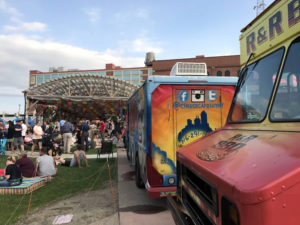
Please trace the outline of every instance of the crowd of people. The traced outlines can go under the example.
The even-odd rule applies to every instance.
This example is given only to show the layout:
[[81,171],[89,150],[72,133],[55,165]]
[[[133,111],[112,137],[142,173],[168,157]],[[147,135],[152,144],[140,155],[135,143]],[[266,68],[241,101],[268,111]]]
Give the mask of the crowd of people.
[[[108,138],[112,140],[115,145],[121,142],[126,146],[126,123],[118,117],[115,121],[110,119],[105,121],[104,120],[92,121],[83,119],[74,124],[66,119],[49,123],[44,121],[42,126],[40,121],[36,121],[35,126],[29,127],[22,120],[18,120],[14,123],[10,120],[6,126],[0,120],[0,139],[7,138],[6,151],[11,151],[13,156],[8,157],[6,161],[5,175],[0,178],[0,187],[19,185],[24,177],[32,177],[36,176],[47,177],[52,177],[56,175],[58,165],[81,168],[84,163],[89,168],[86,152],[91,148],[99,147],[104,139]],[[73,157],[70,161],[65,159],[60,155],[63,153],[71,153],[71,147],[77,148],[73,153]],[[32,156],[37,147],[40,155],[36,160],[35,166],[33,162],[28,156]]]

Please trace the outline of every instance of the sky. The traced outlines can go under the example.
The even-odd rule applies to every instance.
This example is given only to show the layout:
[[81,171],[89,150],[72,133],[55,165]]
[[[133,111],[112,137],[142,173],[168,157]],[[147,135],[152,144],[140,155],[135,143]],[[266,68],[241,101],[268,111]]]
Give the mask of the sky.
[[[68,69],[104,69],[106,63],[112,63],[118,66],[127,67],[143,67],[144,63],[146,52],[154,51],[156,60],[187,58],[193,58],[197,55],[213,56],[232,55],[239,55],[239,40],[240,30],[253,20],[257,16],[254,8],[258,0],[180,0],[155,0],[149,1],[141,0],[14,0],[0,0],[0,113],[24,113],[24,96],[22,92],[29,87],[29,70],[48,72],[50,67],[57,67],[62,66]],[[266,7],[273,2],[265,0]]]

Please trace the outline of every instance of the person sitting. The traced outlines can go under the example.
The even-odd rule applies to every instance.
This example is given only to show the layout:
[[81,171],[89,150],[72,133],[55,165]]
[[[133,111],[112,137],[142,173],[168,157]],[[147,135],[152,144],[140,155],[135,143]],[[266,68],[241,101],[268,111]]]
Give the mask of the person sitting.
[[40,152],[40,157],[37,158],[36,163],[36,174],[39,176],[46,177],[55,176],[57,171],[55,167],[55,162],[52,156],[47,155],[48,152],[47,147],[42,147],[42,149]]
[[1,177],[3,178],[0,182],[0,187],[4,187],[15,186],[20,185],[22,182],[22,177],[21,170],[18,165],[15,164],[16,160],[14,156],[10,156],[12,157],[8,157],[6,161],[6,165],[5,176]]
[[27,177],[27,178],[35,176],[34,175],[35,169],[34,164],[31,159],[27,157],[27,153],[24,152],[19,154],[19,158],[16,162],[16,166],[17,165],[20,167],[22,174],[23,177]]
[[72,160],[66,160],[62,158],[61,158],[57,161],[59,162],[64,166],[74,167],[79,166],[77,167],[81,168],[83,167],[81,166],[84,158],[85,162],[85,163],[87,167],[90,167],[88,163],[87,157],[86,156],[85,151],[82,150],[82,145],[77,145],[77,149],[74,153],[74,156]]

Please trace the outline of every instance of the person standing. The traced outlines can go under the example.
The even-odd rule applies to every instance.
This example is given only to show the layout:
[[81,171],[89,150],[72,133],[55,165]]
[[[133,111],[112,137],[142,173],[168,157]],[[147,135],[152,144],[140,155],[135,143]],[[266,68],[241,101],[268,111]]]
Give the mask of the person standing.
[[100,124],[100,136],[102,140],[104,140],[105,134],[106,125],[104,121],[101,121]]
[[14,147],[15,145],[17,149],[18,147],[19,145],[20,147],[22,152],[23,150],[24,152],[24,141],[22,135],[22,129],[21,120],[18,120],[16,125],[13,127],[15,128],[14,133]]
[[59,121],[55,121],[55,126],[54,130],[56,128],[59,133],[60,131],[60,125]]
[[64,153],[70,153],[72,141],[72,132],[74,131],[74,127],[73,124],[72,124],[66,120],[63,123],[63,119],[61,122],[60,120],[61,126],[60,131],[63,136],[64,148]]
[[85,149],[86,153],[88,151],[88,147],[89,143],[88,144],[89,132],[90,128],[89,125],[89,121],[88,120],[84,122],[83,122],[80,127],[81,139],[81,143],[83,147],[85,143]]
[[112,132],[115,131],[115,124],[113,120],[111,120],[110,123],[111,124],[110,127],[110,134],[109,135],[111,139],[112,136]]
[[117,117],[117,120],[115,122],[115,130],[118,135],[121,134],[121,118],[119,117]]
[[39,144],[38,145],[40,152],[42,148],[42,137],[44,133],[41,126],[41,122],[39,121],[38,120],[36,124],[33,128],[33,132],[32,137],[33,141],[32,150],[31,148],[32,154],[35,148],[35,145]]
[[27,130],[27,126],[24,122],[24,120],[21,120],[22,132],[23,141],[24,141],[26,134]]
[[42,126],[41,126],[44,133],[48,133],[49,126],[46,121],[44,121]]
[[8,121],[9,127],[8,125],[7,140],[7,150],[12,151],[13,153],[17,153],[14,150],[14,146],[13,142],[14,134],[15,130],[14,125],[12,121]]
[[6,131],[4,122],[1,120],[0,121],[0,139],[4,139],[5,137],[5,133]]

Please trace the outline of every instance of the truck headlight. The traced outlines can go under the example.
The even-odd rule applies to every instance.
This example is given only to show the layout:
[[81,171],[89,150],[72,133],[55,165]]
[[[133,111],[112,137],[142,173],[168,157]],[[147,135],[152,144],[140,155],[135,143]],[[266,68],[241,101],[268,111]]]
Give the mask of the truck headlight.
[[222,224],[231,225],[239,225],[239,217],[238,210],[235,204],[228,200],[227,198],[223,197],[222,198]]
[[168,179],[168,183],[171,185],[173,185],[175,182],[175,178],[173,177],[169,177]]

